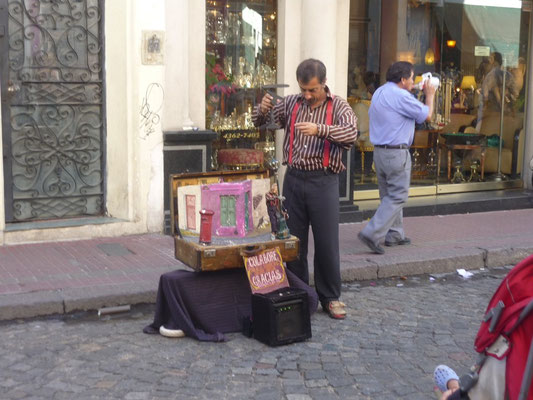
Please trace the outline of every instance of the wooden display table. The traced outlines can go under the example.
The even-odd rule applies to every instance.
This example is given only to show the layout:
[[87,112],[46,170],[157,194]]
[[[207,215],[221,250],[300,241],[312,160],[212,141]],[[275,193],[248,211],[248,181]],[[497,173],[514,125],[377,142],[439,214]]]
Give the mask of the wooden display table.
[[[415,130],[413,144],[409,147],[413,150],[412,154],[413,158],[412,173],[412,178],[419,178],[426,177],[429,171],[434,172],[436,166],[435,163],[435,159],[438,158],[435,152],[437,149],[439,134],[442,129],[427,129],[423,130]],[[421,154],[418,150],[422,150],[426,154]],[[422,165],[421,160],[425,161]]]
[[[447,150],[447,180],[451,182],[451,174],[452,152],[455,150],[475,150],[479,149],[481,151],[480,168],[481,180],[484,180],[485,154],[485,147],[480,144],[444,144],[441,146]],[[437,171],[440,171],[440,163],[441,159],[440,154],[440,148],[439,153]]]
[[374,148],[372,144],[367,145],[363,144],[359,144],[359,145],[358,149],[361,155],[361,178],[360,182],[364,184],[365,170],[365,153],[368,152],[373,152]]

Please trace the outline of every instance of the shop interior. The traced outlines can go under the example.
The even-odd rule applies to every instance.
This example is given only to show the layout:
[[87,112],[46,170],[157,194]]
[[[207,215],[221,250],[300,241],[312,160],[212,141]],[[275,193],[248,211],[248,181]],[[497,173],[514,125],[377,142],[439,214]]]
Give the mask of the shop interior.
[[213,144],[212,170],[230,169],[234,170],[261,167],[268,164],[275,156],[274,134],[276,126],[255,128],[252,122],[252,110],[268,87],[276,84],[277,12],[277,0],[234,1],[207,0],[206,20],[207,51],[206,58],[206,128],[217,132],[217,138]]
[[[436,111],[431,122],[416,126],[414,142],[411,147],[412,165],[411,195],[424,195],[521,187],[521,167],[524,148],[524,117],[526,64],[528,44],[529,13],[522,10],[520,2],[444,0],[411,0],[406,2],[351,0],[350,23],[349,80],[347,97],[359,120],[360,138],[353,158],[354,199],[377,198],[377,182],[372,161],[373,148],[369,139],[368,114],[373,91],[384,83],[387,67],[396,60],[404,60],[415,64],[415,82],[419,81],[423,73],[429,72],[438,77],[441,83],[436,98]],[[423,92],[415,90],[414,95],[423,101]]]
[[[350,156],[350,175],[355,200],[378,198],[376,177],[373,162],[373,147],[369,139],[368,112],[375,89],[385,82],[386,70],[391,63],[398,60],[409,61],[415,65],[416,81],[420,80],[423,73],[429,72],[440,79],[433,121],[416,126],[414,142],[411,147],[412,165],[411,196],[515,188],[522,187],[521,174],[525,140],[524,121],[526,64],[528,47],[529,12],[522,9],[522,1],[416,0],[395,1],[381,0],[350,0],[348,85],[346,96],[358,118],[360,137]],[[266,90],[276,92],[277,0],[207,0],[206,26],[207,36],[206,73],[206,128],[218,132],[213,147],[212,170],[255,168],[268,165],[275,157],[274,126],[253,127],[252,110]],[[414,91],[413,95],[423,101],[423,91]]]

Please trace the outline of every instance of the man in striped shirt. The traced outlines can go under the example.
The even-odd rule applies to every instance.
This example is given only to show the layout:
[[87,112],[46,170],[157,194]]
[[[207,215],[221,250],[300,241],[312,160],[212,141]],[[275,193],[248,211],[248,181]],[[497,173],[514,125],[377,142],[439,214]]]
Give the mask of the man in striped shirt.
[[348,103],[343,99],[332,95],[326,84],[326,68],[320,60],[309,59],[302,62],[297,68],[296,75],[301,94],[286,96],[283,100],[274,105],[272,96],[266,94],[255,110],[253,118],[255,125],[259,126],[267,122],[270,110],[273,109],[274,122],[285,130],[283,149],[283,162],[288,168],[284,179],[283,194],[289,217],[287,223],[291,233],[300,239],[300,249],[299,260],[286,263],[289,269],[305,282],[309,283],[309,276],[307,258],[309,225],[311,225],[315,244],[314,267],[315,286],[323,309],[333,318],[342,319],[346,317],[345,306],[340,300],[341,288],[339,247],[339,181],[338,174],[346,168],[342,162],[343,149],[351,149],[357,138],[356,117]]

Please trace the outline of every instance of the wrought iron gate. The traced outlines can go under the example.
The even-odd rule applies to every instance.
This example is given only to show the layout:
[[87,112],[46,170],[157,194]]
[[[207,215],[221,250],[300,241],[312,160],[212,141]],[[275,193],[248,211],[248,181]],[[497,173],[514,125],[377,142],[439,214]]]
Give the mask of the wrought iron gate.
[[104,166],[103,63],[102,4],[100,0],[0,0],[0,36],[2,64],[2,116],[6,221],[26,221],[102,214],[104,207]]

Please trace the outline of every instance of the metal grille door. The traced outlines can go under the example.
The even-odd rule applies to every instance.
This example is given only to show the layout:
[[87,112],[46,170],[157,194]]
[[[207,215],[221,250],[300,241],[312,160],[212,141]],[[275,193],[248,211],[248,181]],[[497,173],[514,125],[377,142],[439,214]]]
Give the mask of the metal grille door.
[[103,46],[101,3],[97,0],[0,0],[3,26],[6,35],[2,38],[2,105],[4,152],[4,173],[7,221],[26,221],[103,214],[103,197],[104,155],[103,76],[102,66]]

